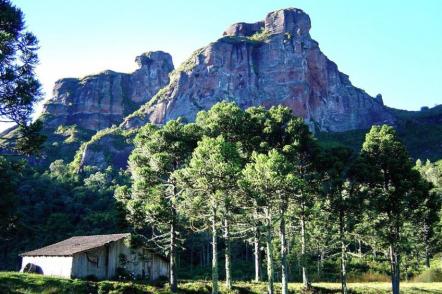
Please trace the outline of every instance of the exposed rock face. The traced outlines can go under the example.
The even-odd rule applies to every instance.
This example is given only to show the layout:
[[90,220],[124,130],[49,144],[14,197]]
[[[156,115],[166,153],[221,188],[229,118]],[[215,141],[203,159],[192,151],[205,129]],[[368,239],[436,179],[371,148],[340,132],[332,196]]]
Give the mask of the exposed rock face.
[[139,68],[131,74],[119,73],[108,70],[96,75],[92,75],[81,79],[72,78],[62,79],[56,82],[53,93],[53,97],[45,105],[44,114],[46,118],[46,126],[53,127],[75,124],[82,128],[96,131],[120,123],[126,115],[134,111],[141,105],[145,103],[163,87],[169,83],[169,74],[173,69],[172,57],[167,53],[158,51],[146,53],[136,58]]
[[245,22],[237,23],[232,25],[224,31],[223,35],[226,36],[250,36],[258,32],[263,29],[264,25],[264,21],[260,21],[260,22],[249,24],[251,23],[243,23]]
[[375,99],[360,89],[353,86],[346,75],[338,71],[337,65],[328,59],[321,51],[317,42],[312,39],[309,33],[311,25],[309,16],[301,10],[292,8],[269,13],[264,20],[253,24],[241,23],[235,24],[224,31],[224,37],[204,48],[199,50],[175,72],[169,85],[159,93],[137,113],[128,117],[122,125],[127,128],[138,127],[148,122],[159,123],[182,116],[190,121],[194,119],[197,112],[204,109],[208,109],[217,102],[224,100],[234,101],[243,108],[257,105],[270,106],[280,104],[290,107],[296,115],[301,116],[312,126],[318,127],[321,131],[342,131],[365,128],[378,123],[392,123],[395,119],[384,106],[381,99]]
[[132,140],[136,133],[132,132],[126,132],[118,128],[113,128],[104,130],[98,133],[78,151],[76,157],[79,156],[78,170],[82,170],[83,166],[93,166],[99,169],[105,169],[109,166],[118,169],[126,169],[128,158],[133,149]]

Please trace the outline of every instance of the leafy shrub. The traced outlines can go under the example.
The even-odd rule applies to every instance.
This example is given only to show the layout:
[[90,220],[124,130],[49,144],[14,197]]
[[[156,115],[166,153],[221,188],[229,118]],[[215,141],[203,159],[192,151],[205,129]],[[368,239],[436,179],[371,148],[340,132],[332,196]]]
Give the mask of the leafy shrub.
[[430,268],[424,271],[413,279],[414,282],[423,282],[427,283],[438,282],[442,282],[442,269],[438,268]]
[[261,30],[257,32],[253,35],[249,37],[252,41],[264,42],[265,41],[270,37],[271,33],[270,31],[265,29],[261,29]]

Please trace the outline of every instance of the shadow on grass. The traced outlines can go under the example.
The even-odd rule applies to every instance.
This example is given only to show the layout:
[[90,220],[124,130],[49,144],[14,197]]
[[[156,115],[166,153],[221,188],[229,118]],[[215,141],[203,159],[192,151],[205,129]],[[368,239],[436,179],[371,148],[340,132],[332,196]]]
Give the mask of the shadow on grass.
[[92,283],[83,281],[64,279],[50,278],[38,275],[24,275],[11,273],[13,274],[2,275],[0,286],[0,293],[10,294],[14,293],[41,293],[45,294],[60,293],[93,293],[95,289]]

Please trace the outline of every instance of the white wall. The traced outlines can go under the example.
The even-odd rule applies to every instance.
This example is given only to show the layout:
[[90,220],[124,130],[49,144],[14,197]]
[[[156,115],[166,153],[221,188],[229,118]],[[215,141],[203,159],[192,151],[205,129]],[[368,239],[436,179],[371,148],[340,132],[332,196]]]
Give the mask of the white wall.
[[[117,267],[122,266],[120,263],[120,254],[124,254],[129,262],[124,267],[135,276],[141,276],[143,272],[149,279],[154,280],[160,277],[169,275],[168,268],[169,268],[168,261],[163,259],[157,255],[145,250],[140,249],[132,250],[125,245],[123,240],[109,243],[108,257],[105,246],[93,249],[86,252],[78,253],[73,256],[23,256],[21,272],[28,263],[32,263],[38,266],[42,269],[44,275],[51,275],[72,278],[82,278],[92,274],[99,279],[109,279],[115,276]],[[99,261],[94,263],[90,261]],[[109,261],[106,262],[107,256]]]
[[99,279],[104,279],[108,278],[106,271],[106,250],[104,246],[98,248],[92,249],[86,252],[78,253],[74,254],[73,258],[72,273],[72,277],[77,278],[83,278],[89,276],[94,276]]
[[41,268],[44,275],[48,275],[64,277],[69,278],[71,277],[72,261],[72,257],[70,256],[23,256],[22,260],[22,264],[21,271],[23,271],[24,267],[29,263],[35,264]]
[[168,261],[163,259],[157,255],[150,252],[146,250],[140,249],[130,249],[125,245],[123,240],[120,241],[112,243],[110,249],[110,270],[111,276],[115,275],[115,271],[118,266],[122,266],[120,263],[119,259],[120,254],[124,254],[129,262],[125,265],[126,270],[130,272],[133,276],[142,276],[143,271],[147,277],[151,280],[155,280],[162,276],[167,277],[169,276],[169,267]]

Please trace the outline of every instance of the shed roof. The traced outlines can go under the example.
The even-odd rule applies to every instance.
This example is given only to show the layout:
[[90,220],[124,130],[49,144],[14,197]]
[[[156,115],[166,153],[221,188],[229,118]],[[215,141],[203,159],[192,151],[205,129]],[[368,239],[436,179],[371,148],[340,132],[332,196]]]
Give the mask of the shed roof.
[[117,241],[122,239],[130,235],[129,233],[124,233],[122,234],[94,235],[90,236],[76,236],[51,245],[34,250],[30,251],[20,254],[22,256],[70,256],[76,253],[83,252],[95,248],[103,246],[111,242]]

